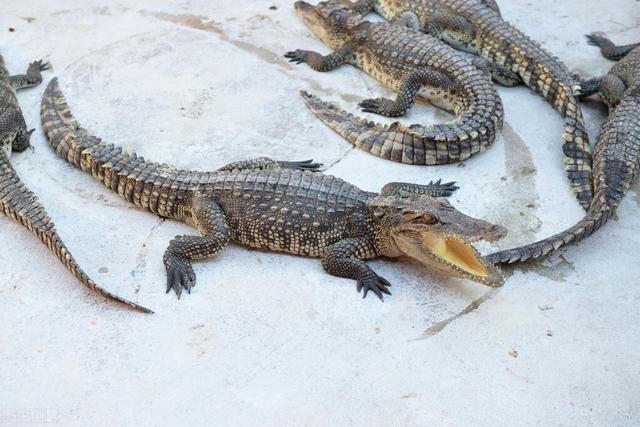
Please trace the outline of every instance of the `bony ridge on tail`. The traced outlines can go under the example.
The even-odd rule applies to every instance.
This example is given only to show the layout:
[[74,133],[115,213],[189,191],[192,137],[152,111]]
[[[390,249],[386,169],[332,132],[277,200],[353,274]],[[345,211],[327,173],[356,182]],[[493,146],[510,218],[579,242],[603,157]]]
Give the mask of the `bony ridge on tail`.
[[93,281],[80,267],[59,236],[52,221],[34,193],[23,183],[10,162],[10,158],[12,151],[22,152],[30,146],[30,137],[34,129],[28,130],[14,91],[39,85],[42,80],[41,71],[48,69],[49,65],[40,61],[35,61],[30,64],[25,74],[13,75],[9,74],[0,55],[0,143],[3,147],[0,151],[0,210],[7,216],[25,227],[35,235],[40,241],[50,249],[64,266],[83,284],[99,294],[143,312],[152,313],[151,310],[109,292]]
[[46,89],[42,105],[42,121],[49,143],[61,158],[90,174],[122,197],[140,208],[162,217],[180,220],[195,227],[202,234],[178,236],[171,241],[163,258],[167,273],[167,291],[174,290],[179,297],[184,289],[190,293],[196,279],[191,262],[216,256],[231,241],[255,248],[321,258],[323,268],[332,275],[356,280],[358,290],[371,291],[380,298],[389,293],[390,283],[372,270],[364,260],[381,256],[390,257],[408,256],[451,276],[466,278],[490,286],[500,286],[503,280],[498,270],[481,256],[471,244],[478,240],[496,241],[506,233],[505,228],[461,214],[443,198],[456,189],[453,183],[433,183],[422,185],[403,183],[389,183],[378,193],[366,192],[338,178],[318,172],[319,165],[310,161],[290,162],[262,158],[231,163],[213,172],[181,170],[168,165],[149,162],[91,134],[76,122],[54,78]]

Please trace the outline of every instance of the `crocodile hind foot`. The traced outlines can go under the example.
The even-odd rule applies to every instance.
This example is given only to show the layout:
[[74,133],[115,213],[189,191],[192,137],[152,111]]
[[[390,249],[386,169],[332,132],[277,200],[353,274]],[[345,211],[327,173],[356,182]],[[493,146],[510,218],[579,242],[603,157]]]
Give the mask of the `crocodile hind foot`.
[[366,99],[360,102],[358,105],[364,113],[365,112],[373,113],[388,117],[400,117],[406,113],[406,108],[399,108],[397,104],[392,100],[384,98],[377,98],[375,99]]
[[599,47],[602,55],[606,58],[612,60],[620,60],[637,47],[640,46],[640,42],[634,44],[617,46],[609,38],[595,34],[591,34],[586,36],[590,45]]
[[169,293],[173,289],[179,299],[184,287],[190,295],[193,285],[194,287],[197,279],[190,261],[184,258],[171,253],[165,253],[164,262],[167,274],[167,282],[166,293]]
[[217,172],[239,170],[272,170],[287,169],[298,170],[319,171],[322,166],[322,163],[316,163],[311,159],[300,161],[280,161],[265,157],[261,157],[253,159],[232,162],[218,169]]
[[459,189],[455,182],[441,183],[440,179],[435,182],[432,181],[425,185],[399,182],[394,182],[386,184],[382,189],[380,194],[384,196],[392,196],[407,197],[410,195],[424,195],[432,197],[450,197],[455,191]]
[[10,77],[10,83],[14,90],[19,90],[35,86],[42,82],[42,78],[41,71],[48,70],[50,69],[50,64],[42,60],[38,60],[29,64],[26,74],[15,75]]

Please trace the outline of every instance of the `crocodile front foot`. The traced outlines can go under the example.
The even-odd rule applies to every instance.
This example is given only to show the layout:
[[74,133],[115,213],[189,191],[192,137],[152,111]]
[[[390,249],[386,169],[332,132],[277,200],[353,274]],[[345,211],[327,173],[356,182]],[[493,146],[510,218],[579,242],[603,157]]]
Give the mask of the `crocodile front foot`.
[[50,69],[50,64],[47,62],[43,62],[43,60],[37,60],[30,63],[28,69],[27,74],[48,70]]
[[397,102],[389,99],[383,98],[378,98],[376,99],[366,99],[362,101],[358,104],[362,111],[382,115],[388,117],[397,117],[401,116],[405,114],[406,110],[398,106]]
[[301,50],[299,49],[297,50],[288,52],[283,56],[288,59],[289,59],[290,62],[298,64],[305,63],[309,57],[309,56],[314,54],[314,52],[305,50]]
[[187,290],[187,293],[191,294],[191,288],[195,286],[196,276],[190,261],[184,258],[170,253],[166,253],[164,258],[164,262],[167,274],[167,284],[166,293],[169,293],[173,288],[179,300],[183,288]]
[[357,279],[357,291],[359,292],[364,289],[363,295],[363,299],[366,298],[367,294],[369,290],[373,292],[380,300],[384,301],[382,293],[383,294],[391,295],[391,292],[387,288],[392,286],[387,280],[378,275],[372,271],[370,271]]

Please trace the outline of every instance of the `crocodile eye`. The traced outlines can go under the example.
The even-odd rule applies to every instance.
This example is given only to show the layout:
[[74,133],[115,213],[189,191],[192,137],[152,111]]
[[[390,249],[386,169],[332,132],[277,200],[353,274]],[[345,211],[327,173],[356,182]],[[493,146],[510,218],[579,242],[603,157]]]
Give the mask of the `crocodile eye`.
[[424,216],[423,214],[423,219],[424,223],[429,224],[429,225],[437,223],[437,219],[433,216],[429,214],[425,214]]

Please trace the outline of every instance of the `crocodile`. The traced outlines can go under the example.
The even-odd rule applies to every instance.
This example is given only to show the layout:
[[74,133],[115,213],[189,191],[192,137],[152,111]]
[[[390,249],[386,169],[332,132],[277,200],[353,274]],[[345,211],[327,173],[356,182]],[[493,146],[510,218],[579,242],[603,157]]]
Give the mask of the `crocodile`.
[[260,249],[319,258],[325,271],[335,276],[357,280],[357,291],[363,290],[363,298],[369,290],[382,299],[384,294],[389,294],[389,282],[374,272],[364,261],[371,258],[408,256],[449,275],[472,280],[490,286],[499,286],[503,280],[498,270],[484,260],[471,244],[478,240],[495,241],[507,233],[503,227],[466,216],[443,199],[456,189],[454,183],[431,183],[427,184],[389,183],[378,193],[366,192],[336,177],[319,172],[320,165],[311,161],[289,162],[262,158],[234,162],[212,172],[179,169],[166,164],[154,163],[92,135],[75,120],[59,87],[57,79],[52,79],[44,93],[41,112],[42,124],[50,145],[62,159],[88,173],[135,206],[158,216],[178,220],[195,227],[202,235],[176,235],[165,251],[163,259],[167,274],[167,292],[173,289],[179,298],[184,289],[189,294],[196,280],[191,261],[209,258],[221,252],[229,241]]
[[503,251],[491,255],[487,258],[494,263],[515,262],[544,256],[562,247],[582,240],[598,230],[614,213],[627,191],[636,179],[640,165],[640,44],[617,46],[604,37],[593,34],[588,37],[589,43],[599,47],[605,57],[614,60],[621,59],[605,76],[585,81],[583,86],[584,96],[598,93],[611,112],[597,140],[594,156],[594,183],[595,195],[592,203],[584,218],[567,230],[541,241],[519,248]]
[[358,118],[314,96],[302,92],[307,107],[324,122],[354,145],[380,157],[407,164],[426,165],[446,164],[465,160],[475,154],[483,151],[493,143],[503,124],[503,109],[501,100],[487,72],[479,69],[453,49],[433,37],[385,22],[373,23],[338,3],[324,3],[314,6],[299,0],[295,5],[295,10],[309,28],[335,52],[324,56],[314,51],[298,50],[288,52],[285,56],[295,63],[306,63],[316,71],[330,71],[345,63],[354,65],[398,93],[395,100],[383,98],[363,100],[359,105],[364,111],[391,117],[400,117],[413,105],[418,95],[435,105],[455,114],[457,118],[450,123],[404,126],[399,121],[387,126]]
[[31,63],[25,74],[10,75],[4,63],[4,59],[0,54],[0,143],[2,147],[0,151],[0,210],[7,216],[28,229],[46,246],[50,249],[64,266],[84,285],[102,295],[111,299],[128,305],[143,312],[152,312],[146,308],[111,293],[94,282],[80,267],[61,239],[46,211],[36,196],[22,181],[10,162],[10,157],[13,151],[22,152],[30,146],[30,137],[35,129],[28,130],[14,91],[38,85],[42,82],[41,71],[49,69],[49,64],[39,60]]
[[490,69],[495,80],[506,86],[513,86],[522,82],[552,105],[564,118],[563,147],[565,170],[576,197],[585,210],[589,208],[593,197],[592,174],[592,153],[582,112],[576,95],[580,92],[580,82],[559,59],[553,56],[538,44],[502,18],[499,8],[494,0],[360,0],[355,3],[341,0],[359,13],[365,14],[372,10],[394,23],[431,34],[458,49],[477,54],[491,63]]

